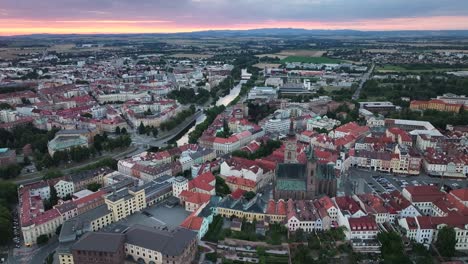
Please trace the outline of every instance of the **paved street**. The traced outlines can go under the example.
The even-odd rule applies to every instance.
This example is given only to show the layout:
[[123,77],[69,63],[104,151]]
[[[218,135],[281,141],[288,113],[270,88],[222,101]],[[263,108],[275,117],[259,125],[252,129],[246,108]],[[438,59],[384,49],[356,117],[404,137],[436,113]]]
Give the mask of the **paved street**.
[[353,100],[355,100],[359,99],[361,90],[362,90],[363,86],[367,80],[368,80],[374,69],[375,65],[373,63],[369,71],[363,75],[360,83],[357,89],[352,97]]
[[[108,153],[98,157],[98,159],[102,159],[110,157],[114,159],[120,159],[125,157],[130,156],[143,152],[145,149],[138,147],[131,147],[123,151],[119,151]],[[41,172],[34,172],[36,173],[31,173],[27,175],[23,175],[13,180],[17,184],[25,184],[37,181],[43,178]],[[65,174],[69,173],[74,170],[82,168],[96,162],[96,159],[90,159],[90,160],[71,167],[62,169],[63,173]]]
[[169,141],[174,138],[185,129],[195,121],[196,121],[199,116],[203,115],[203,111],[197,111],[191,118],[187,119],[176,127],[170,131],[162,133],[157,138],[151,137],[153,136],[140,135],[136,132],[132,134],[132,143],[137,146],[142,146],[146,148],[151,146],[156,147],[160,147],[165,145]]

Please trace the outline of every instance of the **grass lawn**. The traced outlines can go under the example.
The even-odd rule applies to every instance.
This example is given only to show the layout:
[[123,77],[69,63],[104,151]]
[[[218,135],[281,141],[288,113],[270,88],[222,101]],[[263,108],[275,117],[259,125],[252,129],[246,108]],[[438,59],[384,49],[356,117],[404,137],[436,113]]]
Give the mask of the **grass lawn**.
[[326,57],[317,57],[297,56],[289,56],[284,59],[283,59],[280,61],[284,63],[291,62],[312,63],[321,64],[327,64],[327,63],[331,64],[336,63],[340,63],[341,61],[339,60]]

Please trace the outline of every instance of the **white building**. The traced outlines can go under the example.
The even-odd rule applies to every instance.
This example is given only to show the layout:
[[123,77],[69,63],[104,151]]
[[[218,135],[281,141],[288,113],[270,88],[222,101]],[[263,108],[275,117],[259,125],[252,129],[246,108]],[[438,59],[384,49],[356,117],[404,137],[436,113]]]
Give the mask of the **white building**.
[[54,187],[55,188],[57,192],[57,196],[60,198],[63,198],[74,193],[74,184],[72,183],[74,182],[61,180],[55,184]]
[[172,184],[173,192],[173,196],[178,198],[180,197],[180,193],[185,190],[188,190],[189,184],[187,179],[183,177],[180,176],[175,178]]

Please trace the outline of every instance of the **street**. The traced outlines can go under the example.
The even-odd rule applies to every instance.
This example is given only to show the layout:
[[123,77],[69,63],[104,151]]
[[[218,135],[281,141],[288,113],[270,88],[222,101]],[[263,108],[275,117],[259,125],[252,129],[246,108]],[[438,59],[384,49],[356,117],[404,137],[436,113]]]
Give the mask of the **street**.
[[360,83],[357,89],[352,97],[353,100],[355,100],[359,99],[362,88],[365,83],[369,78],[373,71],[375,66],[373,63],[369,71],[363,75]]
[[[120,159],[126,156],[131,156],[140,153],[145,150],[137,147],[130,147],[123,151],[119,151],[110,153],[97,157],[99,159],[103,159],[109,157],[115,159]],[[19,177],[13,180],[14,183],[19,184],[26,184],[34,182],[42,179],[43,175],[39,172],[31,173],[26,175],[22,175]],[[89,165],[96,162],[96,159],[90,159],[90,160],[71,167],[62,169],[63,173],[67,174],[75,170]]]
[[173,129],[169,131],[163,133],[156,138],[149,136],[144,135],[140,135],[136,132],[132,134],[132,143],[137,146],[142,146],[146,148],[153,147],[160,147],[162,146],[175,137],[195,121],[196,121],[199,116],[203,115],[203,111],[197,111],[191,118],[187,119],[182,123]]

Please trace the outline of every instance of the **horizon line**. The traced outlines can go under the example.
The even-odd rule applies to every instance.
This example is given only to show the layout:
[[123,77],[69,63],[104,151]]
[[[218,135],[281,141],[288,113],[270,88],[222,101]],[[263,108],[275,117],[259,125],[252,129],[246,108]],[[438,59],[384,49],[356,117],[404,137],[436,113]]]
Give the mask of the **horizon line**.
[[212,29],[188,30],[165,32],[108,32],[110,33],[102,32],[74,33],[73,32],[67,33],[51,33],[45,32],[21,34],[1,34],[0,32],[0,37],[15,37],[41,35],[83,35],[81,36],[89,35],[143,35],[158,34],[162,35],[181,34],[185,34],[207,32],[226,31],[230,31],[234,32],[237,31],[241,32],[257,30],[290,30],[321,31],[348,31],[376,33],[381,32],[433,32],[456,31],[468,31],[468,27],[467,29],[386,29],[364,30],[348,28],[337,29],[315,28],[291,27],[257,27],[259,28],[236,29],[225,28],[221,29]]

